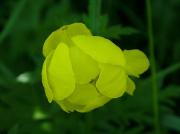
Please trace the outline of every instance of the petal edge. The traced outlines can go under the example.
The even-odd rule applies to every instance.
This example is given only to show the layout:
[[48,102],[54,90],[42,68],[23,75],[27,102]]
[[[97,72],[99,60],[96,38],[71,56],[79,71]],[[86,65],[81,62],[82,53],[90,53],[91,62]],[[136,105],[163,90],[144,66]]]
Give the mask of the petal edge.
[[125,69],[126,68],[129,75],[133,75],[134,76],[139,77],[139,75],[145,72],[149,67],[149,61],[146,55],[141,51],[137,49],[132,49],[134,50],[124,50],[123,52],[125,56],[126,61],[126,65]]

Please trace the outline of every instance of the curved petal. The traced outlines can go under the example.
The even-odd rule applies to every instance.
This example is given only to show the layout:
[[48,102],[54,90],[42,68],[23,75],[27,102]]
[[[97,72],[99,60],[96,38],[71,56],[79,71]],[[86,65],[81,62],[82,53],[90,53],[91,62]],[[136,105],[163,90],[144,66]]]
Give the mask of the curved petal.
[[101,97],[94,98],[94,100],[93,100],[88,104],[82,108],[77,109],[75,110],[82,113],[87,112],[88,112],[102,106],[111,100],[112,99],[104,96],[99,96]]
[[101,64],[100,66],[101,70],[100,72],[99,79],[97,81],[96,86],[100,93],[106,96],[111,98],[115,98],[119,97],[123,95],[126,89],[127,79],[127,75],[125,71],[125,70],[118,66],[111,65],[105,64]]
[[74,91],[75,87],[75,80],[72,68],[71,62],[69,56],[69,50],[65,43],[60,43],[55,50],[48,68],[48,75],[49,81],[53,90],[54,94],[55,100],[62,100],[70,95]]
[[97,98],[96,98],[89,103],[89,104],[84,106],[80,105],[77,105],[70,102],[66,100],[61,101],[57,101],[57,102],[62,109],[66,112],[68,113],[76,111],[83,113],[88,112],[102,106],[106,103],[111,100],[111,99],[104,96],[102,96]]
[[119,65],[124,66],[125,64],[125,59],[123,53],[119,47],[118,47],[113,43],[109,40],[102,37],[96,36],[91,36],[81,35],[77,35],[79,36],[74,36],[72,39],[75,45],[79,47],[82,51],[89,55],[95,60],[102,63],[107,63],[115,65]]
[[71,46],[70,49],[70,56],[73,69],[75,76],[76,82],[80,84],[82,84],[89,83],[89,82],[97,77],[99,73],[99,69],[97,64],[95,60],[94,60],[88,55],[82,52],[79,48],[75,46]]
[[52,51],[51,54],[47,56],[43,64],[42,71],[42,83],[44,87],[46,96],[49,102],[52,102],[53,98],[53,93],[51,88],[50,87],[47,75],[47,68],[52,57],[53,53]]
[[91,102],[93,99],[98,97],[101,96],[96,90],[96,88],[91,84],[78,84],[77,83],[76,88],[72,95],[67,98],[68,101],[75,104],[80,105],[85,105]]
[[134,91],[136,87],[134,82],[128,77],[127,82],[127,88],[126,92],[130,95],[133,95]]
[[67,102],[63,100],[61,101],[56,101],[62,109],[63,110],[68,113],[70,112],[74,112],[74,108],[70,105],[67,103],[65,103]]
[[137,77],[144,72],[149,68],[149,61],[145,54],[141,51],[137,49],[132,49],[134,50],[125,50],[123,51],[125,56],[126,62],[126,68],[129,74]]
[[66,25],[64,26],[51,33],[49,37],[46,40],[43,47],[43,55],[46,57],[49,53],[50,52],[55,49],[60,42],[65,42],[66,44],[68,39],[69,41],[71,37],[78,35],[91,35],[91,33],[87,27],[82,23],[72,23],[74,24]]
[[90,84],[84,84],[82,85],[78,84],[77,83],[76,88],[72,95],[67,98],[66,99],[61,101],[57,101],[57,102],[64,111],[69,113],[70,112],[76,111],[84,113],[84,112],[88,112],[98,107],[102,106],[109,101],[110,101],[111,98],[106,97],[98,93],[94,85]]
[[76,109],[75,110],[79,112],[87,112],[91,110],[101,106],[108,102],[111,99],[109,98],[104,96],[98,93],[95,86],[92,84],[84,84],[82,85],[78,84],[77,83],[76,88],[72,95],[67,98],[66,100],[72,104],[74,104],[76,106],[85,106],[80,108],[76,107]]
[[84,106],[80,105],[76,105],[69,102],[65,99],[65,100],[60,101],[56,101],[63,110],[68,113],[70,112],[74,112],[75,110],[84,108]]
[[62,29],[66,30],[67,33],[69,37],[72,37],[78,35],[92,35],[89,29],[82,23],[74,23],[72,24],[63,26]]

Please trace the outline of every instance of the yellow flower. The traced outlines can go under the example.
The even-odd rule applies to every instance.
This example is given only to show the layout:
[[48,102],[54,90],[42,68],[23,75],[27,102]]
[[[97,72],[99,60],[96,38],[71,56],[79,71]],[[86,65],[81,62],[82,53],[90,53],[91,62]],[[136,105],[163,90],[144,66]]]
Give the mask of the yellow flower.
[[69,112],[77,111],[80,112],[87,112],[103,105],[112,99],[120,97],[126,92],[132,95],[134,91],[135,87],[134,82],[127,76],[130,75],[138,77],[149,68],[149,62],[147,58],[144,53],[137,49],[131,50],[125,50],[123,51],[112,42],[105,38],[98,36],[93,36],[86,26],[81,23],[75,23],[73,24],[64,26],[57,30],[52,33],[46,40],[43,47],[43,54],[45,58],[42,71],[42,81],[45,91],[47,97],[49,102],[56,101],[64,111]]

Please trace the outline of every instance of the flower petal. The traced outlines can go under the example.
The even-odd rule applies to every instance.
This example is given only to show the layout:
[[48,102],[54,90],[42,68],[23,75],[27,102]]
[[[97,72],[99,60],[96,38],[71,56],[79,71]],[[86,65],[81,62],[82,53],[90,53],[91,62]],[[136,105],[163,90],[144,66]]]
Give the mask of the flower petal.
[[47,56],[43,64],[42,71],[42,83],[44,87],[46,96],[49,102],[52,102],[53,97],[53,93],[51,88],[50,87],[48,80],[47,73],[47,68],[52,57],[53,53],[52,51],[51,54]]
[[149,68],[149,61],[145,54],[141,51],[136,49],[132,50],[125,50],[123,51],[125,56],[126,62],[126,68],[129,74],[137,77],[144,72]]
[[102,95],[102,96],[94,98],[91,102],[82,108],[76,109],[76,111],[84,113],[84,112],[88,112],[102,106],[111,100],[112,99],[105,96]]
[[53,55],[50,63],[48,69],[48,77],[52,88],[54,93],[55,100],[62,100],[70,95],[74,91],[75,87],[75,80],[72,68],[71,62],[69,56],[69,50],[65,43],[60,43],[57,47]]
[[73,105],[78,106],[82,105],[85,106],[80,108],[78,107],[77,106],[75,110],[81,112],[86,112],[101,106],[108,102],[111,99],[109,98],[104,96],[98,93],[95,86],[92,84],[81,84],[83,85],[78,84],[77,83],[76,88],[72,95],[67,98],[66,100],[72,104],[75,104]]
[[97,77],[99,73],[99,69],[97,64],[95,60],[94,60],[88,55],[81,51],[78,47],[74,46],[71,46],[70,49],[70,56],[73,69],[73,70],[75,74],[75,78],[77,83],[82,84],[89,83],[89,82]]
[[125,59],[123,53],[119,47],[118,47],[113,43],[109,40],[102,37],[96,36],[91,36],[81,35],[77,35],[79,36],[74,36],[72,39],[76,46],[77,46],[84,52],[89,55],[95,60],[102,63],[107,63],[115,65],[119,65],[124,66],[125,64]]
[[77,83],[76,88],[71,96],[68,97],[67,100],[72,103],[80,105],[85,105],[89,103],[95,98],[101,96],[96,90],[96,88],[91,84],[78,84]]
[[74,23],[72,24],[63,26],[62,29],[65,29],[69,37],[72,37],[78,35],[92,35],[90,31],[87,27],[85,27],[87,26],[82,23]]
[[55,49],[60,42],[64,42],[67,43],[66,40],[68,40],[72,37],[78,35],[91,35],[91,33],[87,27],[82,23],[74,23],[70,25],[66,25],[62,27],[51,33],[49,37],[46,40],[43,47],[43,55],[46,57],[49,53],[50,52]]
[[75,110],[84,108],[84,106],[80,105],[76,105],[69,102],[65,99],[65,100],[60,101],[56,101],[63,110],[68,113],[70,112],[74,112]]
[[123,95],[126,89],[127,79],[127,75],[124,69],[123,69],[119,66],[110,65],[106,64],[101,64],[100,66],[101,70],[100,72],[99,79],[97,81],[96,86],[100,93],[106,96],[111,98],[115,98],[119,97]]
[[133,95],[134,91],[136,87],[135,88],[135,84],[128,76],[127,83],[127,88],[126,92],[130,95]]

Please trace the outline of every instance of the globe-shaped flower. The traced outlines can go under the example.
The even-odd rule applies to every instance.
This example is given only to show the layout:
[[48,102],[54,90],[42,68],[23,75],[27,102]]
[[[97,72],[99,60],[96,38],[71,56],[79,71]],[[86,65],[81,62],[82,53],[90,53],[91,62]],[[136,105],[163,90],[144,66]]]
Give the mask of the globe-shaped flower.
[[93,36],[86,26],[81,23],[75,23],[73,24],[64,26],[57,30],[52,33],[46,40],[43,47],[43,54],[45,58],[42,71],[42,80],[45,91],[47,97],[49,102],[56,101],[61,107],[64,111],[69,112],[77,111],[80,112],[87,112],[103,105],[112,99],[120,97],[126,92],[132,95],[134,91],[135,87],[134,82],[127,76],[130,75],[137,77],[149,68],[149,62],[147,58],[144,53],[136,49],[132,50],[125,50],[123,51],[112,42],[109,40],[99,36]]

